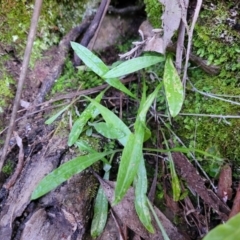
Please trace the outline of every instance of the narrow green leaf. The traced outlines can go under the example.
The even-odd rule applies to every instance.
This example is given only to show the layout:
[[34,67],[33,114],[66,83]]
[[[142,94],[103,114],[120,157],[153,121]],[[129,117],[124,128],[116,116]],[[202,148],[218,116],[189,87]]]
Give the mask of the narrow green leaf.
[[163,80],[165,90],[166,98],[171,116],[173,117],[177,116],[180,111],[181,110],[184,98],[183,86],[179,76],[175,68],[171,58],[169,55],[166,60],[164,71],[164,75]]
[[224,224],[222,224],[218,226],[209,232],[203,239],[204,240],[235,240],[239,239],[240,233],[239,223],[240,221],[240,213],[237,214],[237,215],[233,217]]
[[139,165],[139,169],[137,175],[135,187],[135,198],[134,200],[135,208],[140,220],[145,227],[149,232],[154,233],[154,229],[152,224],[151,221],[151,217],[147,202],[147,196],[146,198],[147,188],[147,175],[143,157],[142,157]]
[[146,116],[147,112],[158,92],[160,87],[160,84],[154,91],[153,93],[149,95],[145,101],[141,100],[141,110],[137,117],[136,121],[134,125],[135,130],[135,134],[130,134],[126,144],[123,151],[121,160],[118,173],[116,186],[115,191],[115,195],[114,204],[120,202],[123,197],[132,183],[138,169],[142,156],[142,148],[144,139],[146,124],[145,125]]
[[[103,231],[107,221],[108,209],[108,201],[106,196],[102,187],[100,186],[97,194],[94,206],[94,214],[91,225],[91,236],[94,238],[99,236]],[[107,180],[109,180],[109,172],[106,172],[103,178]]]
[[88,154],[90,155],[80,156],[75,158],[63,164],[52,172],[42,179],[33,192],[31,196],[31,200],[33,200],[38,198],[44,195],[61,184],[62,183],[67,180],[75,174],[79,173],[97,161],[108,155],[112,153],[112,151],[110,152],[96,153]]
[[164,240],[170,240],[166,232],[166,231],[160,221],[151,203],[147,197],[147,202],[151,211],[158,226],[162,234]]
[[137,118],[139,118],[140,121],[145,124],[146,119],[146,115],[155,98],[156,98],[159,90],[161,86],[161,84],[159,84],[154,91],[155,92],[153,92],[149,95],[144,103],[143,103]]
[[[147,90],[147,88],[144,78],[143,80],[142,87],[143,91],[142,89],[142,94],[140,104],[138,110],[138,114],[141,113],[142,109],[143,111],[144,105],[145,103],[147,98],[146,94]],[[148,127],[144,124],[145,125],[144,127],[145,131],[144,136],[144,142],[148,140],[151,136],[151,132],[149,128],[146,128]]]
[[[144,134],[144,142],[150,138],[151,136],[151,131],[147,128],[146,123],[145,125],[147,111],[148,111],[154,100],[157,96],[159,90],[162,84],[159,84],[156,88],[153,93],[151,93],[146,99],[146,87],[142,87],[144,88],[141,100],[137,118],[143,125],[145,133]],[[145,86],[145,85],[146,84],[142,85]],[[136,122],[137,124],[137,119]]]
[[175,201],[179,201],[180,199],[181,193],[181,189],[178,177],[176,173],[175,167],[172,157],[171,153],[170,152],[168,153],[170,165],[171,181],[172,179],[171,183],[173,191],[173,200]]
[[[93,104],[89,104],[87,108],[82,112],[80,116],[75,122],[73,125],[73,126],[69,135],[68,142],[68,146],[72,146],[77,140],[82,132],[84,127],[89,120],[90,119],[95,115],[96,117],[96,108]],[[102,92],[94,99],[98,102],[100,101],[104,93],[104,91]]]
[[[78,56],[85,64],[87,66],[94,72],[99,76],[103,78],[103,76],[107,71],[108,73],[109,69],[102,61],[102,60],[92,53],[90,50],[83,46],[77,43],[73,42],[71,42],[71,45],[73,49]],[[129,91],[121,82],[120,80],[116,78],[112,79],[106,79],[105,77],[105,81],[111,86],[121,91],[134,98],[136,98],[136,96]]]
[[101,77],[109,70],[107,66],[103,63],[103,61],[90,51],[90,50],[83,46],[75,42],[71,42],[71,45],[73,49],[77,55],[85,64],[87,66],[94,72],[99,76]]
[[87,99],[91,101],[91,102],[99,111],[106,122],[106,123],[115,127],[115,128],[119,128],[124,133],[124,137],[118,139],[119,142],[124,146],[126,145],[128,137],[129,136],[131,132],[129,129],[122,120],[111,111],[102,105],[98,103],[98,102],[94,100],[89,98],[90,97],[86,97]]
[[141,99],[138,110],[138,114],[142,109],[143,105],[146,101],[147,97],[147,88],[145,79],[143,77],[142,84],[142,92]]
[[68,146],[72,146],[77,140],[82,132],[84,127],[90,118],[91,118],[92,114],[93,109],[94,111],[94,107],[93,105],[89,105],[84,111],[81,115],[74,123],[68,138]]
[[70,107],[70,105],[69,105],[65,107],[56,114],[48,119],[49,120],[45,121],[45,124],[49,124],[48,125],[55,121],[58,117]]
[[124,137],[125,135],[123,131],[119,128],[116,128],[114,125],[106,123],[107,122],[100,122],[98,123],[94,123],[92,124],[97,132],[107,138],[112,139],[119,139]]
[[115,88],[136,99],[136,96],[128,90],[129,89],[125,87],[125,86],[119,79],[115,78],[111,78],[109,79],[105,79],[106,82],[111,86]]
[[[173,200],[175,201],[179,201],[181,194],[181,189],[178,177],[176,173],[175,166],[172,156],[171,152],[169,151],[168,153],[169,167],[170,165],[171,181],[172,179],[171,183],[173,192]],[[169,149],[168,141],[167,141],[164,133],[161,129],[162,133],[162,135],[164,139],[166,146],[167,150],[169,150]]]
[[[96,150],[89,145],[87,143],[85,140],[80,140],[75,143],[75,144],[79,149],[81,151],[85,151],[89,153],[99,153]],[[103,163],[104,161],[104,167],[111,166],[106,158],[102,158],[103,159],[101,159]]]
[[144,136],[144,130],[143,128],[141,129],[136,129],[138,130],[134,134],[130,134],[126,144],[123,151],[119,168],[117,178],[113,205],[115,205],[121,201],[121,200],[124,196],[132,183],[136,174],[137,173],[142,156],[142,148]]
[[165,60],[163,56],[144,56],[140,57],[129,60],[126,61],[114,68],[107,72],[103,75],[103,78],[107,79],[110,78],[114,78],[119,77],[135,72],[139,70],[150,66],[163,61]]

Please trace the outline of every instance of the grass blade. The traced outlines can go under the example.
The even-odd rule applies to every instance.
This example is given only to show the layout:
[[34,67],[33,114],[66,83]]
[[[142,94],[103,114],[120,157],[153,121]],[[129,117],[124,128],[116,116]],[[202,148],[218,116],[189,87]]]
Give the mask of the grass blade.
[[31,200],[37,199],[38,198],[44,195],[50,191],[55,188],[75,174],[79,173],[94,163],[107,155],[111,154],[113,152],[111,151],[112,152],[94,153],[88,155],[82,156],[80,156],[75,158],[63,164],[52,172],[42,179],[33,192],[31,196]]
[[99,76],[101,77],[109,70],[107,66],[103,63],[103,61],[90,51],[90,50],[83,46],[75,42],[71,42],[71,45],[73,49],[77,55],[85,64],[87,66],[94,72]]
[[[106,196],[102,187],[100,186],[97,194],[94,206],[94,214],[91,225],[91,236],[94,238],[98,237],[103,231],[107,221],[108,209],[108,201]],[[105,172],[103,179],[109,180],[109,172]]]
[[51,117],[46,121],[45,120],[45,124],[49,124],[48,125],[55,121],[59,116],[69,108],[71,104],[69,105],[68,105],[61,110],[53,116]]
[[159,228],[162,233],[163,237],[164,240],[170,240],[163,226],[159,220],[157,214],[156,214],[152,205],[148,198],[147,197],[147,202],[152,213],[156,221]]
[[178,177],[176,173],[175,167],[171,152],[170,152],[168,143],[165,136],[164,132],[161,130],[163,138],[165,142],[167,150],[169,150],[168,155],[169,164],[171,176],[172,181],[171,182],[173,193],[173,200],[175,201],[179,201],[181,193],[181,189],[180,184]]
[[135,197],[134,202],[136,211],[140,220],[145,227],[149,232],[154,233],[154,229],[152,224],[151,221],[151,217],[147,202],[147,195],[146,197],[147,189],[147,175],[143,157],[142,158],[140,162],[139,168],[136,180],[135,189]]
[[119,77],[135,72],[139,70],[150,66],[163,61],[166,59],[162,56],[141,56],[143,57],[134,58],[132,59],[122,63],[116,67],[107,72],[103,75],[103,78],[107,79],[110,78],[114,78]]
[[[80,116],[75,122],[73,125],[73,126],[69,135],[68,142],[68,146],[72,146],[77,140],[82,132],[84,127],[89,120],[90,119],[94,116],[92,115],[96,115],[96,108],[93,104],[89,104],[87,108],[82,112]],[[105,91],[104,91],[100,93],[95,99],[98,103],[100,101]]]

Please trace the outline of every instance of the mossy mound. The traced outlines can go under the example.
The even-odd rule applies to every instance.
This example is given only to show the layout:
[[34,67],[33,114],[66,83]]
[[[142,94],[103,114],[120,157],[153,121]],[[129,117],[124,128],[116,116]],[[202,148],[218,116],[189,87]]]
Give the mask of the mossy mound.
[[[35,60],[41,56],[41,52],[47,49],[51,46],[58,43],[61,37],[69,31],[74,26],[81,23],[86,6],[87,0],[77,1],[64,1],[48,0],[43,2],[39,20],[37,32],[33,48],[31,59],[31,66],[33,66]],[[27,36],[29,29],[34,6],[34,1],[7,1],[5,0],[1,2],[0,15],[1,24],[0,27],[1,32],[0,43],[14,48],[15,54],[22,60],[24,50],[26,45]]]
[[[197,92],[188,90],[182,111],[184,113],[195,114],[199,114],[199,116],[179,116],[175,119],[177,123],[177,130],[176,132],[187,145],[188,147],[206,150],[214,146],[218,149],[222,157],[231,160],[239,160],[240,154],[240,148],[237,147],[240,140],[240,137],[238,133],[240,129],[240,119],[228,118],[224,118],[224,116],[239,116],[240,106],[238,105],[205,96]],[[194,82],[194,86],[199,90],[206,93],[210,92],[219,95],[237,96],[230,98],[224,98],[238,102],[240,95],[240,88],[238,87],[238,83],[233,81],[229,83],[218,76],[214,77],[210,77],[206,74],[198,70],[191,74],[190,75],[190,79]],[[206,117],[201,117],[200,114],[206,114]],[[217,117],[214,115],[221,115],[222,117]]]
[[[240,48],[240,33],[234,29],[234,25],[237,21],[235,13],[239,10],[232,2],[224,1],[205,1],[202,8],[194,31],[192,51],[196,55],[211,64],[219,66],[221,70],[218,76],[211,76],[204,72],[198,67],[191,64],[188,71],[189,79],[196,88],[203,92],[221,95],[230,101],[234,101],[239,102],[240,92],[240,60],[239,56]],[[236,118],[224,118],[224,116],[238,116],[240,111],[240,106],[236,104],[205,96],[193,90],[192,86],[188,83],[187,88],[185,101],[181,113],[198,114],[205,114],[210,116],[179,116],[174,119],[175,132],[184,142],[189,147],[204,150],[208,150],[213,147],[222,157],[238,164],[240,157],[240,149],[238,145],[240,138],[238,133],[240,128],[240,119]],[[156,27],[156,20],[160,25],[159,10],[161,11],[161,5],[159,1],[151,0],[145,0],[147,15],[151,23]],[[222,118],[213,117],[216,115],[222,115]],[[227,94],[232,97],[226,97]]]
[[[4,110],[11,102],[14,96],[16,87],[15,88],[16,81],[14,81],[12,76],[17,75],[10,70],[6,68],[6,62],[13,58],[18,62],[23,60],[24,52],[25,48],[35,1],[13,0],[3,0],[0,4],[0,53],[0,113],[4,112]],[[48,49],[52,46],[58,44],[61,38],[73,27],[82,22],[86,9],[93,9],[89,6],[95,6],[97,1],[98,0],[90,1],[86,0],[76,1],[71,0],[69,1],[63,0],[59,1],[55,0],[47,0],[43,2],[38,25],[36,37],[34,43],[30,61],[30,67],[33,68],[35,61],[41,58],[43,51]]]
[[[189,78],[197,89],[206,93],[210,93],[215,94],[230,101],[234,101],[239,102],[240,92],[240,63],[239,59],[240,43],[240,35],[228,21],[230,17],[232,9],[227,2],[219,2],[214,5],[205,5],[200,14],[195,30],[193,40],[193,52],[202,58],[207,60],[209,64],[213,64],[219,66],[222,72],[217,76],[210,76],[197,68],[193,67],[189,69]],[[176,120],[178,127],[177,134],[186,142],[189,147],[194,147],[203,150],[207,150],[213,146],[217,148],[223,158],[234,161],[238,164],[240,157],[240,149],[238,146],[240,139],[239,135],[240,125],[240,119],[236,118],[224,118],[224,116],[239,116],[240,106],[236,104],[205,96],[195,91],[187,91],[186,98],[182,112],[186,113],[201,114],[209,114],[209,117],[178,116]],[[213,115],[222,115],[222,118],[217,118]],[[192,88],[189,84],[187,89],[192,90]]]

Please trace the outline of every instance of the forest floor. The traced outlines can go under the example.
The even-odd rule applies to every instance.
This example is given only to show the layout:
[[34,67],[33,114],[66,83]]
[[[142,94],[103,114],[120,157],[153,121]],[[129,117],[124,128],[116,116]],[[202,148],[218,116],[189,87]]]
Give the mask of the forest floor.
[[[72,124],[69,117],[58,118],[55,124],[48,125],[44,123],[46,119],[54,114],[59,107],[55,102],[64,106],[80,94],[94,97],[106,86],[102,84],[86,89],[69,88],[64,92],[51,93],[51,90],[58,78],[64,74],[64,68],[67,61],[75,65],[73,52],[70,48],[69,41],[74,41],[73,32],[64,36],[67,43],[62,45],[68,49],[61,48],[61,44],[45,51],[42,56],[28,72],[22,95],[15,128],[16,134],[11,139],[4,170],[0,175],[0,184],[1,188],[0,197],[0,235],[5,239],[21,239],[25,240],[34,239],[91,239],[89,230],[93,213],[93,203],[98,185],[98,181],[90,171],[78,174],[52,192],[37,200],[31,202],[30,197],[38,182],[50,172],[62,164],[75,157],[78,153],[74,148],[70,149],[67,144],[68,135]],[[224,202],[224,197],[230,197],[230,189],[233,182],[229,165],[225,165],[220,175],[217,193],[211,190],[209,181],[198,174],[199,168],[193,164],[181,153],[176,152],[172,154],[178,176],[182,179],[182,192],[187,192],[186,186],[191,190],[192,194],[187,194],[178,202],[174,202],[171,191],[170,173],[165,164],[164,159],[166,155],[146,156],[146,164],[149,171],[149,197],[156,207],[156,211],[171,240],[176,239],[201,239],[209,230],[228,218],[233,201]],[[110,65],[118,60],[121,52],[119,45],[123,48],[124,42],[134,39],[140,40],[138,30],[145,16],[132,17],[121,20],[118,16],[111,16],[105,18],[93,49],[106,64]],[[125,213],[118,209],[111,210],[105,231],[98,239],[118,239],[120,235],[125,239],[163,239],[159,230],[152,235],[140,226],[130,206],[126,202],[119,207],[129,206]],[[131,111],[137,104],[116,90],[111,89],[106,93],[103,103],[107,107],[131,119]],[[10,51],[5,66],[7,71],[17,83],[21,70],[22,62],[16,57],[15,53]],[[0,116],[2,129],[0,142],[4,142],[13,103],[9,102],[8,106]],[[130,89],[134,87],[138,89],[142,86],[140,82],[139,73],[126,77],[126,86]],[[162,138],[159,128],[155,126],[159,123],[152,120],[148,123],[152,126],[156,139]],[[81,111],[86,104],[80,101],[76,105]],[[24,161],[20,167],[18,163],[21,159],[21,150],[23,151]],[[97,165],[95,170],[100,176],[103,172]],[[117,158],[112,169],[117,169]],[[114,172],[110,179],[114,181],[116,176]],[[162,144],[160,139],[157,147],[161,148]],[[18,136],[23,143],[18,144]],[[153,143],[147,143],[148,147],[152,147]],[[17,177],[11,177],[17,172]],[[196,199],[194,195],[200,196]]]

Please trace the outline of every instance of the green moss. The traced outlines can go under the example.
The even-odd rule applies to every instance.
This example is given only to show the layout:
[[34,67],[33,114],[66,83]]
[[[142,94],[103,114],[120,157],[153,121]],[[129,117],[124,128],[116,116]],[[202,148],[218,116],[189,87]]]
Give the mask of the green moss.
[[228,81],[240,78],[240,72],[239,74],[240,67],[239,58],[240,46],[239,42],[240,38],[239,32],[232,29],[227,22],[227,20],[230,16],[228,4],[225,2],[220,2],[216,4],[216,8],[214,11],[207,8],[201,12],[198,22],[196,26],[193,41],[193,51],[202,58],[207,59],[209,64],[220,65],[221,67],[221,72],[219,77],[224,79]]
[[11,175],[13,172],[13,167],[14,169],[13,162],[9,160],[7,160],[2,169],[2,172],[8,175]]
[[[204,117],[179,116],[176,120],[180,126],[178,132],[182,138],[184,138],[190,147],[195,147],[199,149],[205,150],[211,146],[217,146],[219,149],[222,156],[232,160],[239,159],[240,153],[240,149],[236,146],[240,138],[237,133],[240,129],[240,119],[231,119]],[[187,113],[217,115],[239,115],[240,106],[207,97],[195,92],[187,91],[187,95],[182,112]],[[228,83],[219,77],[210,77],[206,74],[196,70],[191,79],[195,81],[195,86],[198,90],[225,95],[240,96],[240,90],[235,81]],[[238,101],[238,97],[230,99],[233,101]]]
[[[24,51],[26,46],[27,36],[28,34],[35,1],[13,0],[3,0],[0,4],[0,57],[1,55],[0,64],[0,113],[3,112],[6,105],[13,97],[14,93],[13,88],[9,85],[15,85],[16,82],[10,77],[5,68],[6,56],[6,51],[11,51],[19,60],[23,59]],[[30,66],[33,67],[36,60],[40,58],[43,51],[54,45],[58,44],[60,39],[73,27],[82,22],[83,14],[86,8],[86,4],[88,0],[75,1],[71,0],[69,1],[45,0],[43,3],[39,20],[36,37],[34,43],[30,62]],[[69,78],[67,88],[76,80]],[[92,0],[90,4],[94,5],[97,2]]]
[[0,113],[2,113],[4,108],[6,108],[10,100],[14,97],[13,92],[13,91],[12,87],[15,82],[8,74],[4,73],[0,78]]
[[[193,38],[193,52],[202,58],[207,60],[209,64],[218,65],[221,70],[218,76],[211,76],[202,71],[198,68],[191,66],[188,73],[190,80],[198,90],[205,92],[210,92],[214,94],[236,96],[227,98],[228,100],[239,102],[240,90],[239,86],[240,82],[240,65],[239,61],[240,41],[240,37],[239,33],[233,30],[226,22],[228,15],[228,4],[222,1],[217,3],[215,11],[206,8],[201,11],[198,22],[196,26]],[[240,119],[229,119],[208,117],[179,116],[175,119],[177,128],[175,131],[184,141],[188,147],[204,150],[215,148],[223,158],[232,161],[239,166],[240,152],[238,145],[240,139],[239,133],[240,127]],[[217,115],[230,115],[239,116],[240,106],[204,96],[192,90],[190,83],[187,87],[186,97],[182,111],[185,113],[202,114]],[[209,160],[205,160],[203,164],[208,172],[215,171],[214,164],[209,162]]]
[[[33,48],[30,65],[33,66],[36,59],[42,56],[41,55],[42,51],[47,49],[51,46],[58,43],[61,37],[69,31],[74,26],[81,23],[87,0],[77,1],[66,1],[48,0],[43,2],[36,37]],[[34,5],[34,1],[12,0],[9,1],[5,0],[0,2],[0,29],[1,33],[0,38],[0,42],[9,45],[13,46],[18,57],[18,58],[22,59],[30,26],[31,17],[33,12]]]
[[147,17],[149,21],[154,28],[158,28],[161,27],[162,23],[161,22],[162,10],[162,6],[158,0],[144,0],[145,6],[145,10],[147,14]]
[[86,69],[86,67],[81,68],[76,71],[72,63],[69,59],[67,59],[65,65],[62,75],[62,76],[57,79],[56,82],[53,87],[51,94],[57,93],[58,92],[62,92],[60,93],[66,92],[69,90],[86,89],[98,86],[104,83],[104,81],[93,72]]

